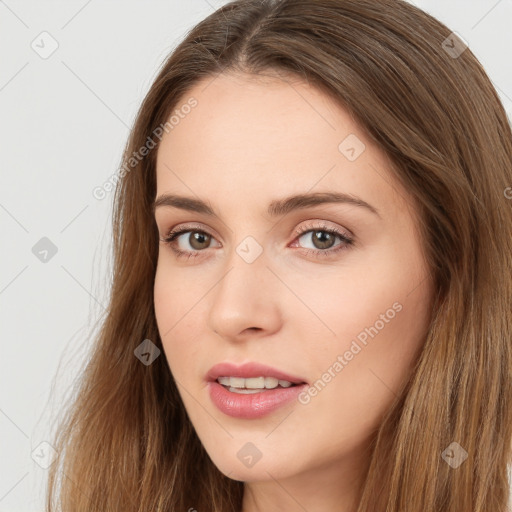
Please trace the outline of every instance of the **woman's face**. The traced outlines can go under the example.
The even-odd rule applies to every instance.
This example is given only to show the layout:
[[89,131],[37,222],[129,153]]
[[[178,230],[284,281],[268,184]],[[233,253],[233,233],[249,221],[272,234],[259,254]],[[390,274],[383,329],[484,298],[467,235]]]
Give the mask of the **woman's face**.
[[[213,215],[184,201],[157,205],[155,215],[160,237],[184,229],[170,247],[161,241],[154,290],[156,318],[166,357],[190,419],[210,458],[227,477],[248,482],[287,481],[302,479],[302,489],[313,475],[348,476],[368,462],[364,448],[409,374],[427,333],[432,292],[430,276],[424,261],[410,199],[388,171],[389,162],[345,111],[322,93],[304,83],[225,75],[206,79],[187,93],[176,107],[173,128],[163,136],[157,157],[157,197],[167,194],[205,203]],[[307,383],[297,391],[286,387],[257,393],[235,393],[207,380],[210,368],[219,363],[262,363]],[[264,409],[278,395],[289,399],[276,408]],[[220,409],[209,395],[214,386],[225,407]],[[318,200],[285,200],[296,195],[314,195]],[[329,200],[328,194],[339,194],[339,201]],[[194,108],[182,108],[193,97]],[[257,386],[261,379],[245,383]],[[173,249],[186,252],[181,257]]]

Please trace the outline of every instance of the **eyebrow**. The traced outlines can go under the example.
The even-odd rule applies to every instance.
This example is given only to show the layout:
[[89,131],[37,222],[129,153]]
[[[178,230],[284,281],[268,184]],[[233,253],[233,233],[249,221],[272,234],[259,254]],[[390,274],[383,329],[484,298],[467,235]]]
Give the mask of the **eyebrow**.
[[[346,193],[323,192],[312,193],[295,195],[281,199],[273,200],[269,205],[267,211],[268,215],[272,217],[277,217],[299,209],[304,209],[312,206],[329,203],[342,203],[364,208],[381,218],[379,211],[376,208],[360,198]],[[203,214],[210,216],[219,217],[211,207],[203,201],[195,198],[164,193],[157,198],[152,205],[152,212],[154,213],[156,209],[163,206],[168,207],[172,207]]]

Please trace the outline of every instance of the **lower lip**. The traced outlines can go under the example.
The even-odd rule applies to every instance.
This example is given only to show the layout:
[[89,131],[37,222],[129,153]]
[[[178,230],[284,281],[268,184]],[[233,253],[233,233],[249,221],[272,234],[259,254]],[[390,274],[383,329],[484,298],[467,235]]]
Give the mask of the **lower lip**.
[[296,385],[285,388],[280,387],[256,393],[246,394],[239,394],[228,390],[216,381],[209,381],[209,392],[211,399],[218,409],[225,414],[236,418],[251,419],[258,418],[266,415],[294,400],[307,386],[307,384]]

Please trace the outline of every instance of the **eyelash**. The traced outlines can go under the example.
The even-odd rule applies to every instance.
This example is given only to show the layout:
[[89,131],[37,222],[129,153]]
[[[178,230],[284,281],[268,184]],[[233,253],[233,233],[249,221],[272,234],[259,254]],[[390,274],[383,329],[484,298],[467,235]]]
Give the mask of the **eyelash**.
[[[310,227],[295,230],[294,235],[298,238],[307,233],[312,232],[324,232],[336,236],[341,239],[341,243],[333,249],[319,250],[321,249],[303,249],[308,256],[323,257],[331,256],[353,245],[354,240],[346,234],[336,229],[325,225]],[[213,237],[210,233],[195,226],[183,226],[178,230],[171,230],[166,237],[160,238],[161,242],[168,246],[174,251],[178,258],[194,258],[200,255],[205,250],[183,251],[175,247],[175,240],[182,234],[193,232],[199,233]]]

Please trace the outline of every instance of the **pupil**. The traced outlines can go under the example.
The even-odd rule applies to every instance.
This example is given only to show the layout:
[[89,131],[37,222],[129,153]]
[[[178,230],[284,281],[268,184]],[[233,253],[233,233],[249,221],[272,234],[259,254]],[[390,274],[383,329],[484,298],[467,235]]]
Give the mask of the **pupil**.
[[[324,249],[329,248],[332,246],[332,242],[334,238],[331,234],[325,231],[316,231],[315,233],[314,231],[313,241],[315,246]],[[317,246],[319,242],[320,246],[319,247]]]
[[200,249],[205,248],[200,244],[209,241],[209,235],[208,235],[204,233],[195,232],[190,235],[189,239],[190,245],[196,249]]

